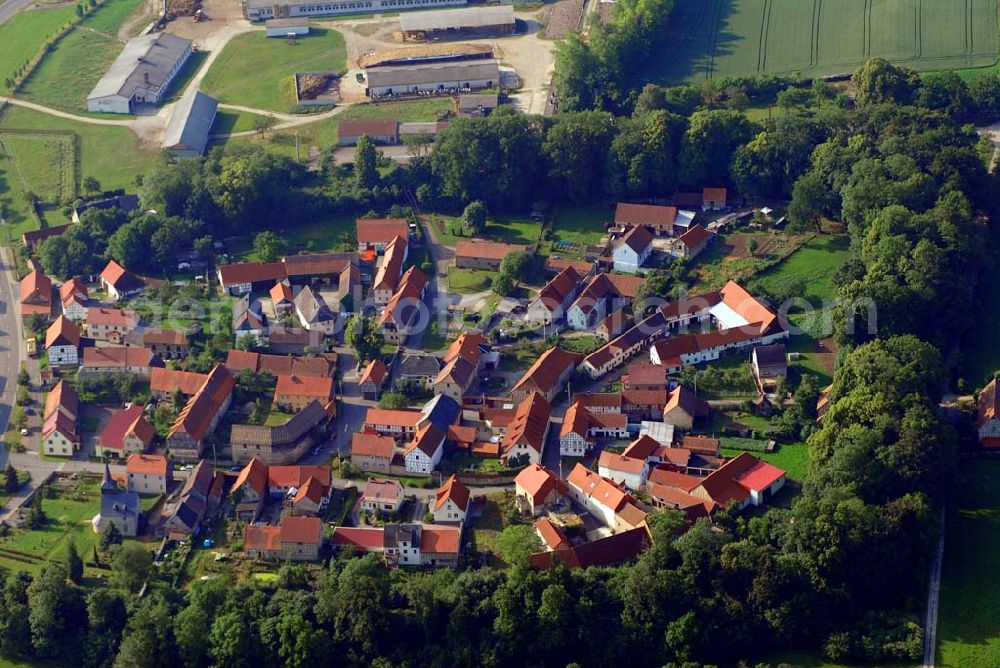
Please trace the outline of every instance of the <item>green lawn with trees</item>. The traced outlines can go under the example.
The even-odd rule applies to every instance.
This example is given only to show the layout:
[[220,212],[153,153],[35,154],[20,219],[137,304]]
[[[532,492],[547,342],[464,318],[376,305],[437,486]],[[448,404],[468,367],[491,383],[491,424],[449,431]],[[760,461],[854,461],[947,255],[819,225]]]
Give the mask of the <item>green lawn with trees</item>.
[[34,9],[21,11],[0,26],[0,43],[3,47],[0,51],[0,81],[4,92],[11,92],[6,81],[38,54],[48,39],[55,35],[75,17],[74,5]]
[[221,102],[280,112],[293,112],[298,110],[294,87],[294,74],[311,71],[329,71],[341,74],[346,71],[346,51],[342,34],[333,30],[312,26],[308,35],[290,39],[268,38],[262,30],[238,35],[228,42],[203,80],[201,89]]
[[770,295],[783,299],[794,297],[800,297],[817,302],[833,298],[836,288],[832,281],[834,274],[850,256],[849,239],[845,236],[836,236],[818,235],[809,240],[778,264],[756,275],[748,284],[748,288],[752,290],[761,289]]

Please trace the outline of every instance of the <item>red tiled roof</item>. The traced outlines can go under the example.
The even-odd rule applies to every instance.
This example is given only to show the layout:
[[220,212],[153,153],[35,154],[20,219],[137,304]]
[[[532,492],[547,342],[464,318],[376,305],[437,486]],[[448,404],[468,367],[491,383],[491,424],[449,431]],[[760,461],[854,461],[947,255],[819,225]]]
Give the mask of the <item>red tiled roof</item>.
[[394,451],[395,443],[393,438],[386,436],[384,437],[373,434],[359,433],[352,434],[352,442],[351,451],[352,455],[377,457],[380,458],[391,459]]
[[393,119],[342,119],[338,121],[338,137],[342,138],[347,137],[359,137],[363,135],[373,136],[387,136],[396,137],[398,130],[398,121]]
[[631,443],[622,453],[623,456],[633,458],[644,460],[650,457],[662,446],[658,441],[647,435],[642,435]]
[[[52,298],[52,283],[50,278],[40,271],[36,269],[27,275],[20,283],[20,301],[22,305],[27,307],[38,306],[40,314],[46,306],[50,311]],[[26,301],[36,302],[33,304],[25,304]]]
[[689,249],[695,248],[707,240],[715,236],[715,232],[709,230],[699,224],[697,224],[688,229],[685,233],[678,237],[678,241],[682,243]]
[[593,269],[593,263],[587,261],[548,257],[545,263],[547,270],[552,271],[559,272],[571,267],[580,275],[585,275]]
[[275,397],[288,396],[315,398],[327,401],[334,397],[334,382],[332,378],[326,377],[315,377],[292,375],[279,375],[276,383]]
[[318,544],[322,542],[323,528],[322,521],[316,517],[284,516],[280,524],[280,543]]
[[415,427],[423,415],[419,411],[411,410],[404,410],[382,409],[371,407],[368,408],[365,420],[365,424],[407,427],[411,428]]
[[404,263],[404,257],[407,253],[407,242],[405,237],[396,236],[388,245],[382,262],[379,266],[372,286],[372,290],[378,290],[394,292],[398,286]]
[[[998,391],[998,382],[995,378],[980,391],[978,397],[976,426],[978,427],[992,420],[1000,419],[1000,391]],[[826,396],[828,402],[828,393]]]
[[185,333],[179,330],[158,328],[156,329],[150,329],[143,332],[142,339],[144,345],[183,345],[187,343],[187,337]]
[[261,525],[248,525],[245,530],[244,539],[244,550],[256,550],[270,552],[279,551],[281,542],[281,528],[277,526]]
[[599,503],[617,512],[627,502],[631,500],[630,495],[611,481],[588,469],[578,462],[570,473],[567,479],[568,483],[581,491],[585,495],[594,499]]
[[527,246],[520,244],[510,244],[480,239],[461,240],[456,244],[455,253],[456,258],[465,257],[499,261],[513,253],[522,253],[527,251]]
[[722,300],[730,308],[741,316],[749,323],[753,324],[760,323],[760,331],[764,332],[770,329],[776,322],[778,317],[756,298],[734,281],[730,281],[721,289]]
[[223,365],[217,364],[208,375],[203,385],[196,394],[192,396],[182,410],[170,431],[171,436],[178,433],[186,433],[196,441],[201,440],[207,433],[214,417],[221,409],[226,398],[230,396],[235,385],[234,379]]
[[460,550],[460,530],[456,528],[436,526],[429,526],[425,525],[422,529],[421,534],[421,553],[446,554],[458,554]]
[[100,436],[100,443],[102,448],[120,451],[124,449],[124,439],[128,434],[133,432],[147,447],[152,441],[155,431],[143,416],[144,406],[134,404],[129,408],[118,411],[109,418]]
[[686,413],[693,417],[703,417],[708,415],[711,409],[708,403],[697,397],[694,392],[681,385],[676,388],[672,391],[664,408],[665,413],[673,410],[679,407]]
[[267,467],[268,485],[272,488],[283,488],[300,487],[312,477],[319,481],[325,488],[329,488],[331,483],[331,473],[329,465],[277,465]]
[[571,265],[562,270],[541,289],[535,301],[542,301],[543,305],[552,310],[560,306],[568,300],[582,280],[580,275]]
[[666,387],[666,371],[664,367],[645,362],[633,362],[627,366],[624,374],[622,380],[629,385],[658,385]]
[[325,493],[324,486],[315,478],[310,478],[299,489],[292,502],[297,505],[306,500],[310,501],[317,505],[321,503]]
[[545,570],[557,561],[571,568],[585,568],[593,566],[610,565],[634,558],[648,547],[651,541],[648,531],[645,527],[638,527],[576,546],[549,552],[548,551],[532,555],[529,560],[534,567]]
[[556,526],[547,518],[543,518],[534,523],[534,528],[541,538],[543,542],[549,550],[556,550],[565,548],[570,546],[570,543],[563,531]]
[[763,461],[759,461],[754,465],[736,478],[737,482],[751,491],[762,491],[768,488],[773,484],[786,475],[786,471]]
[[87,309],[86,321],[88,325],[103,325],[121,327],[134,328],[138,321],[135,311],[128,309],[115,309],[103,307],[91,307]]
[[331,539],[331,544],[338,546],[350,546],[369,551],[381,551],[384,547],[384,531],[382,527],[375,528],[335,527]]
[[[744,452],[735,458],[728,461],[721,467],[704,479],[696,490],[701,490],[716,506],[725,506],[732,501],[741,502],[748,498],[750,493],[750,488],[740,483],[739,478],[756,467],[761,461],[749,453]],[[761,479],[769,477],[771,472],[765,469]]]
[[640,474],[646,465],[645,459],[634,458],[605,450],[601,452],[598,463],[599,467],[631,474]]
[[80,343],[80,328],[69,319],[61,314],[48,328],[46,334],[46,341],[45,345],[46,349],[50,348],[54,345],[70,345],[78,347]]
[[682,442],[682,447],[691,451],[701,454],[709,454],[715,456],[719,455],[721,447],[721,440],[702,435],[685,435]]
[[357,219],[356,223],[357,231],[357,240],[359,244],[387,244],[399,235],[408,240],[409,232],[409,222],[405,219],[395,218],[387,219]]
[[293,297],[291,287],[289,284],[279,280],[271,289],[269,292],[273,304],[277,305],[283,302],[292,302]]
[[244,485],[255,491],[258,495],[262,497],[266,495],[268,490],[267,479],[268,481],[268,467],[255,458],[253,458],[243,468],[240,472],[230,492],[235,493],[242,489]]
[[64,380],[60,380],[48,394],[46,399],[43,416],[46,418],[58,409],[61,409],[75,420],[78,415],[79,407],[79,399],[77,394],[72,386]]
[[59,289],[60,300],[64,301],[74,293],[80,293],[85,296],[89,295],[87,288],[82,282],[75,278],[71,278],[62,284]]
[[650,472],[648,478],[649,482],[668,487],[672,487],[689,492],[702,483],[703,478],[686,474],[680,473],[663,468],[653,468]]
[[707,187],[703,189],[703,202],[726,202],[727,198],[727,188],[713,188]]
[[515,411],[514,418],[505,431],[501,444],[501,451],[505,454],[519,445],[526,445],[541,455],[544,448],[551,410],[549,402],[540,394],[532,392],[520,402]]
[[96,346],[84,348],[83,367],[92,369],[105,368],[150,367],[155,357],[152,351],[146,348],[130,346]]
[[557,347],[553,347],[543,353],[512,388],[511,393],[524,389],[530,389],[532,386],[544,394],[548,394],[555,386],[558,380],[567,369],[575,366],[579,363],[581,356],[563,350]]
[[515,478],[515,484],[531,496],[535,505],[542,503],[553,489],[564,496],[568,491],[565,483],[547,468],[537,464],[533,464],[521,471]]
[[373,359],[365,368],[358,382],[359,385],[363,385],[370,380],[376,387],[380,387],[388,373],[388,368],[385,363],[378,359]]
[[646,225],[640,225],[631,229],[623,238],[621,243],[628,246],[635,252],[641,254],[650,245],[655,237]]
[[130,474],[143,474],[159,476],[166,476],[169,466],[169,462],[165,456],[161,455],[151,454],[134,453],[129,455],[126,464],[126,472]]
[[361,497],[362,501],[382,501],[394,503],[398,502],[403,494],[403,489],[398,480],[384,480],[373,478],[368,478],[366,488]]
[[189,396],[195,394],[208,378],[207,374],[203,374],[156,367],[151,370],[150,387],[151,391],[156,392],[172,393],[176,389],[180,389],[183,395]]
[[219,272],[223,286],[229,286],[250,283],[257,283],[280,280],[286,277],[287,271],[284,263],[279,261],[267,263],[252,262],[223,265],[219,267]]
[[577,399],[566,412],[563,419],[560,433],[560,437],[568,436],[572,434],[576,434],[585,439],[588,437],[588,433],[590,421],[590,414],[586,407]]
[[615,218],[616,223],[643,226],[648,225],[656,227],[673,226],[677,212],[677,208],[673,206],[660,206],[639,204],[617,203]]
[[443,362],[449,362],[458,357],[464,357],[474,364],[478,364],[482,354],[480,346],[488,345],[488,340],[482,335],[477,333],[463,332],[449,347],[443,357]]
[[453,475],[437,490],[434,508],[435,511],[439,509],[449,500],[453,501],[460,510],[465,511],[467,510],[470,497],[470,490],[462,483],[458,479],[456,475]]

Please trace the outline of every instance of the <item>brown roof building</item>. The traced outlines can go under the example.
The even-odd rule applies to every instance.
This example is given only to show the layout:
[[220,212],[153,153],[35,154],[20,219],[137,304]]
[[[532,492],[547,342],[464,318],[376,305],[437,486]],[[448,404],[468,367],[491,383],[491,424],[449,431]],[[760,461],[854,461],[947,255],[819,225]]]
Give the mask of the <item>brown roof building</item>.
[[469,269],[492,270],[498,270],[501,262],[507,255],[526,252],[528,247],[521,244],[510,244],[480,239],[460,240],[456,245],[455,251],[456,267]]

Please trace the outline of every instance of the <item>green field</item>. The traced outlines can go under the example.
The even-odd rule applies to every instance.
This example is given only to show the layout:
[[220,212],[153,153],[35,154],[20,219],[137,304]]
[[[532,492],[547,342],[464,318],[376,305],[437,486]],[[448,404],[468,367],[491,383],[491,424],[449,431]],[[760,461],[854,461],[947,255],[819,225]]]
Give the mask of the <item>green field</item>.
[[998,51],[997,1],[993,0],[964,0],[960,2],[913,0],[705,0],[678,3],[661,51],[662,57],[649,65],[648,78],[670,84],[730,76],[751,76],[759,73],[819,75],[849,73],[870,57],[881,56],[899,64],[923,70],[983,67],[996,63]]
[[8,93],[4,80],[13,75],[17,68],[24,65],[40,51],[47,39],[55,34],[75,17],[73,4],[56,8],[21,11],[0,27],[0,89]]
[[962,464],[958,490],[957,505],[947,517],[945,554],[939,614],[937,665],[958,668],[969,666],[1000,666],[1000,618],[995,604],[1000,597],[1000,581],[995,577],[997,555],[1000,550],[1000,461],[969,459]]
[[70,540],[75,543],[79,553],[86,558],[90,557],[98,536],[93,532],[90,521],[99,511],[99,483],[80,480],[70,488],[64,484],[57,485],[58,492],[56,498],[42,498],[43,509],[49,521],[43,528],[35,530],[20,529],[12,531],[7,537],[0,539],[0,552],[7,551],[28,555],[32,558],[44,561],[64,559]]
[[71,133],[23,133],[0,132],[0,209],[7,222],[4,232],[4,241],[15,238],[25,231],[37,228],[38,224],[31,212],[26,193],[35,193],[42,205],[41,215],[48,223],[57,224],[64,222],[58,202],[63,199],[72,197],[76,194],[75,167],[75,139]]
[[[67,35],[60,39],[22,86],[20,92],[23,97],[44,105],[76,112],[85,111],[87,95],[122,50],[122,44],[115,39],[89,30],[75,28]],[[96,11],[94,16],[99,16],[103,8]]]
[[[798,482],[803,481],[808,472],[809,462],[809,447],[802,443],[776,445],[775,452],[751,452],[752,455],[786,471],[789,479]],[[745,450],[723,447],[722,452],[723,456],[729,458],[737,456]]]
[[497,272],[450,267],[448,271],[448,287],[449,291],[462,294],[473,294],[489,290],[495,277],[497,276]]
[[547,244],[550,253],[561,257],[584,258],[586,246],[597,245],[606,234],[606,225],[614,220],[614,212],[609,209],[601,207],[568,207],[557,211],[553,217],[551,227],[551,236],[552,242],[560,241],[574,244],[573,248],[567,247],[554,248],[552,244]]
[[[337,129],[339,121],[345,119],[396,119],[402,121],[425,121],[436,120],[438,113],[446,110],[455,111],[452,98],[431,98],[411,101],[376,104],[358,104],[345,109],[342,113],[287,130],[268,133],[265,137],[249,136],[219,141],[223,144],[232,144],[248,143],[265,146],[269,150],[292,158],[296,158],[296,135],[299,139],[301,156],[304,161],[311,146],[324,150],[337,145],[338,140]],[[253,116],[245,113],[238,113],[236,119],[223,121],[233,123],[236,129],[230,131],[252,130]],[[225,134],[224,130],[213,129],[213,134]]]
[[[93,12],[84,18],[80,25],[99,31],[104,32],[111,36],[117,36],[118,31],[125,22],[143,6],[143,0],[107,0],[100,7],[98,11]],[[131,32],[136,33],[145,25],[139,25]]]
[[[503,217],[488,220],[485,229],[475,237],[508,243],[530,245],[537,241],[541,232],[541,227],[540,223],[530,220]],[[428,217],[436,238],[439,244],[450,247],[455,247],[459,241],[471,238],[462,233],[460,217],[440,214],[433,214]]]
[[845,236],[829,236],[821,235],[813,238],[804,244],[787,258],[776,265],[755,276],[748,287],[752,290],[758,285],[772,294],[780,294],[791,288],[800,288],[804,290],[801,296],[808,300],[817,301],[834,297],[833,274],[849,258],[849,239]]
[[[80,154],[80,179],[92,176],[98,179],[103,189],[135,189],[135,176],[144,172],[157,156],[157,152],[139,148],[134,133],[125,127],[91,125],[38,112],[20,107],[8,106],[0,115],[0,135],[9,136],[4,130],[39,130],[75,133]],[[24,169],[55,172],[65,169],[65,164],[38,160],[34,156],[16,159],[14,166],[4,161],[0,176],[0,201],[15,212],[24,210],[24,200],[10,174]],[[35,228],[30,218],[14,216],[14,226],[8,228],[11,234],[19,234],[25,230]],[[68,222],[57,209],[50,209],[45,216],[49,224]]]
[[342,73],[346,71],[346,52],[343,37],[336,31],[313,27],[309,35],[293,41],[266,37],[263,31],[241,34],[228,43],[204,78],[201,89],[222,102],[281,112],[296,111],[293,76],[295,72],[316,71],[332,71]]

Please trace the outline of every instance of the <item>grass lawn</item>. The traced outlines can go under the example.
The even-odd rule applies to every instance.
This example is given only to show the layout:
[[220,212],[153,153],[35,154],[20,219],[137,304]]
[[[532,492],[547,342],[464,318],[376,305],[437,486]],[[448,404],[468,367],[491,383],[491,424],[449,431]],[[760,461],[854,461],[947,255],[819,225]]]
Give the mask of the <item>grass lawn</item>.
[[[80,25],[103,32],[115,37],[122,25],[144,5],[143,0],[106,0],[101,6],[83,19]],[[144,26],[135,26],[137,31]]]
[[216,117],[210,132],[213,135],[222,135],[246,131],[250,131],[255,129],[254,123],[262,116],[250,113],[219,110]]
[[785,292],[789,289],[801,286],[803,297],[809,300],[818,301],[832,298],[834,294],[832,278],[837,269],[850,257],[849,238],[845,236],[834,236],[818,235],[809,240],[784,260],[757,275],[750,283],[749,289],[759,286],[772,294]]
[[[809,453],[808,446],[803,443],[790,443],[777,445],[774,452],[751,452],[754,456],[786,471],[789,479],[799,482],[803,481],[808,472],[809,462]],[[745,450],[722,447],[722,455],[727,458],[736,457]]]
[[497,272],[480,270],[464,269],[452,267],[448,269],[448,287],[450,291],[462,294],[473,294],[489,290],[494,280],[497,276]]
[[19,107],[7,107],[0,116],[0,132],[8,129],[69,131],[78,135],[81,166],[81,178],[92,176],[98,179],[103,190],[122,188],[135,191],[135,175],[145,172],[146,168],[157,158],[158,151],[139,148],[136,137],[127,127],[90,125]]
[[506,563],[502,560],[497,544],[497,540],[503,529],[502,512],[498,500],[498,494],[488,495],[481,514],[471,520],[473,550],[481,554],[488,550],[492,555],[489,565],[497,567],[505,567]]
[[[614,211],[603,207],[567,207],[556,210],[551,224],[552,244],[547,245],[550,254],[558,255],[563,257],[584,258],[586,246],[597,245],[606,233],[605,225],[613,221],[614,217]],[[574,248],[554,248],[553,243],[559,241],[575,244]]]
[[969,0],[958,9],[948,3],[918,3],[908,0],[883,0],[869,3],[835,0],[822,2],[751,0],[704,0],[700,2],[678,3],[658,57],[651,58],[643,80],[675,84],[729,76],[752,76],[762,73],[815,75],[849,73],[870,57],[880,56],[918,70],[982,67],[997,62],[997,4],[992,0]]
[[270,427],[281,426],[287,423],[291,419],[292,415],[287,413],[283,413],[273,409],[267,416],[263,424]]
[[604,345],[604,341],[598,337],[593,335],[583,335],[585,336],[559,337],[558,347],[570,352],[587,355],[593,352]]
[[1000,548],[1000,461],[969,459],[961,464],[956,506],[952,508],[947,520],[945,553],[939,615],[937,665],[946,667],[985,666],[1000,666],[1000,617],[996,613],[996,602],[1000,596],[1000,583],[995,576],[996,555]]
[[393,118],[403,121],[425,121],[436,120],[438,113],[444,110],[455,110],[453,98],[431,98],[403,102],[386,103],[377,105],[369,103],[354,105],[335,116],[306,124],[293,129],[273,132],[264,137],[248,136],[217,141],[221,143],[245,143],[264,146],[268,150],[296,159],[296,135],[299,139],[302,159],[308,155],[308,149],[314,146],[322,150],[338,145],[337,127],[340,119],[376,119]]
[[[813,235],[795,235],[780,233],[737,231],[723,236],[697,257],[691,273],[696,278],[698,291],[719,289],[729,280],[744,282],[789,256],[809,239]],[[752,255],[748,252],[751,238],[758,244]]]
[[24,553],[41,560],[64,560],[69,542],[73,541],[82,557],[89,558],[99,536],[93,532],[90,521],[99,511],[99,483],[89,480],[80,480],[71,485],[57,484],[57,498],[43,498],[42,507],[49,521],[43,528],[36,530],[16,529],[0,540],[0,549]]
[[15,70],[30,61],[42,48],[47,39],[58,32],[75,17],[74,5],[69,5],[52,8],[21,11],[0,27],[0,91],[9,92],[4,82],[9,77],[13,76]]
[[311,71],[331,71],[341,73],[346,72],[346,51],[342,35],[335,31],[312,26],[309,35],[290,40],[267,38],[263,30],[239,35],[229,42],[206,75],[201,87],[203,91],[217,98],[222,102],[276,111],[294,112],[296,107],[293,73]]
[[0,198],[8,224],[16,228],[14,233],[35,228],[35,220],[30,211],[26,195],[29,191],[39,197],[47,222],[50,214],[56,223],[65,221],[58,204],[61,200],[75,196],[77,189],[75,178],[75,142],[72,133],[32,134],[10,133],[0,133]]
[[[318,253],[356,250],[356,218],[352,215],[340,215],[311,222],[285,227],[281,232],[287,247],[287,254],[293,254],[305,251]],[[229,250],[242,261],[259,261],[249,242],[239,248]]]
[[[475,237],[515,244],[533,245],[538,239],[541,232],[541,225],[533,220],[507,217],[489,218],[482,233]],[[454,248],[460,240],[471,238],[462,234],[460,217],[441,214],[430,214],[429,218],[436,238],[439,244]]]
[[[77,112],[86,111],[86,98],[94,86],[121,51],[123,45],[111,37],[88,30],[76,28],[58,42],[52,50],[47,53],[40,64],[22,86],[20,91],[23,97],[47,106]],[[93,16],[99,15],[101,10],[97,10]]]

